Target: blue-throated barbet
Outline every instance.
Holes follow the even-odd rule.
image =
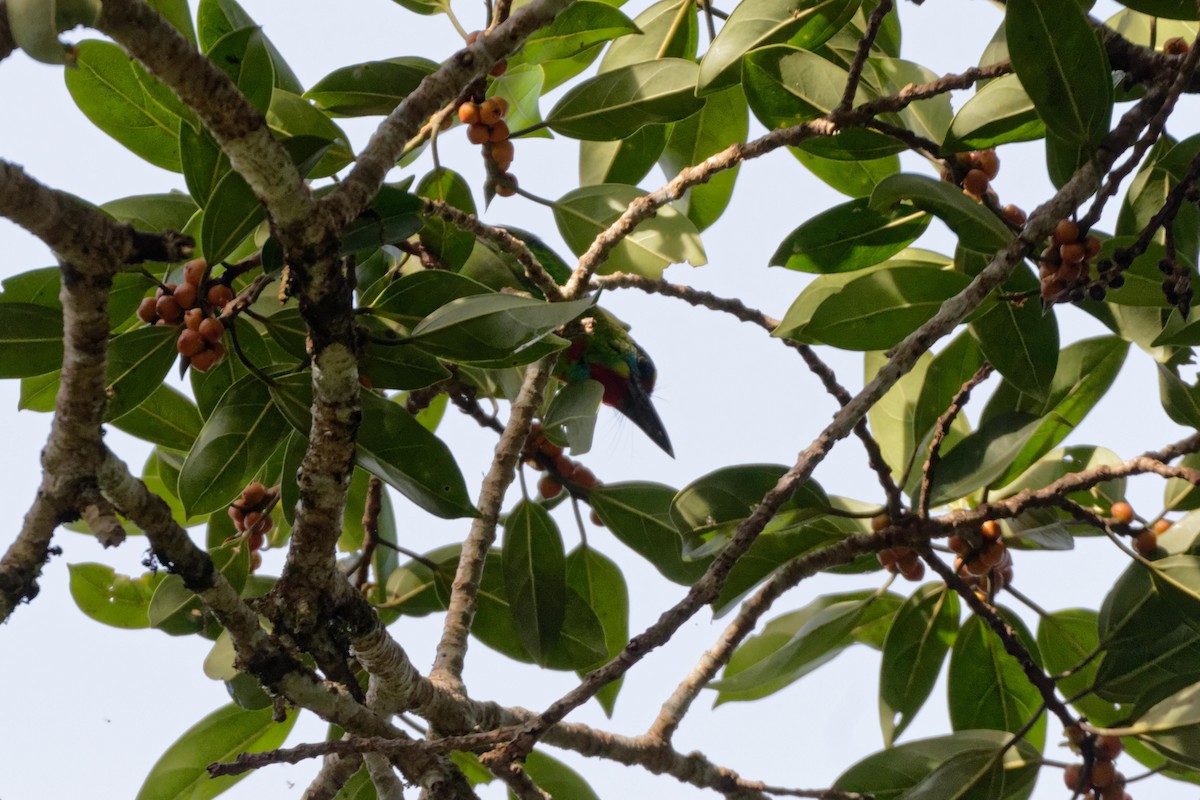
[[[648,355],[630,336],[625,326],[613,316],[599,308],[592,308],[582,319],[584,333],[574,338],[559,360],[555,376],[567,382],[594,379],[604,387],[603,403],[615,409],[633,422],[658,446],[673,457],[673,450],[666,431],[650,399],[656,380],[656,369]]]

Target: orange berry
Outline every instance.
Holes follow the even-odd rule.
[[[157,299],[152,297],[146,297],[140,302],[136,313],[138,318],[143,322],[149,324],[154,324],[158,318],[156,306],[157,304]]]
[[[1053,239],[1055,244],[1060,245],[1072,243],[1078,241],[1080,233],[1078,224],[1072,220],[1064,219],[1058,223],[1053,234]]]
[[[242,531],[245,529],[244,518],[244,512],[237,504],[229,506],[227,511],[228,515],[234,523],[235,527],[238,531]]]
[[[993,541],[987,543],[979,555],[980,561],[990,568],[994,568],[1000,564],[1007,549],[1003,543],[998,541]]]
[[[980,199],[987,193],[989,180],[987,175],[982,169],[974,168],[969,171],[963,180],[962,185],[964,191],[976,198]]]
[[[881,513],[871,518],[871,525],[872,531],[877,533],[892,525],[890,516],[886,513]]]
[[[1134,513],[1132,507],[1126,502],[1116,502],[1111,506],[1110,513],[1113,519],[1120,524],[1130,524],[1134,519]]]
[[[1134,539],[1134,547],[1137,552],[1144,557],[1151,557],[1157,550],[1157,535],[1153,529],[1143,529]]]
[[[474,44],[482,34],[482,31],[477,30],[470,33],[466,36],[466,44],[469,45]]]
[[[1094,745],[1094,752],[1097,759],[1110,762],[1116,759],[1123,751],[1123,744],[1119,736],[1103,735],[1097,738]]]
[[[1160,519],[1154,523],[1153,530],[1155,533],[1160,535],[1166,533],[1171,528],[1172,524],[1168,519]]]
[[[216,284],[209,288],[206,298],[209,304],[217,308],[222,308],[228,303],[233,300],[234,295],[231,288],[223,284]]]
[[[462,104],[458,108],[458,117],[461,122],[468,125],[474,125],[479,123],[481,117],[479,105],[469,101]]]
[[[187,328],[194,331],[198,331],[205,318],[205,314],[202,308],[195,307],[188,310],[184,315],[184,322]]]
[[[978,577],[985,575],[991,570],[991,566],[985,563],[979,555],[974,558],[964,563],[968,573],[973,576]]]
[[[504,117],[507,110],[507,102],[500,98],[493,97],[487,99],[479,105],[479,121],[486,125],[495,125]]]
[[[887,571],[895,573],[897,571],[896,566],[898,560],[894,549],[884,549],[877,552],[877,560]]]
[[[898,566],[902,577],[911,582],[918,582],[924,578],[926,569],[924,563],[920,559],[910,562],[899,562]]]
[[[537,486],[538,490],[542,497],[549,499],[556,497],[562,492],[562,485],[553,477],[549,475],[544,475],[538,482]]]
[[[537,443],[538,450],[544,455],[554,458],[562,455],[564,449],[544,438]]]
[[[514,148],[512,142],[506,140],[493,143],[490,149],[490,154],[493,159],[501,169],[506,169],[511,165],[514,155]]]
[[[1173,37],[1166,40],[1163,44],[1163,52],[1170,55],[1183,55],[1187,53],[1189,49],[1189,44],[1183,37]]]
[[[225,331],[224,325],[217,319],[213,317],[206,317],[199,324],[198,331],[208,343],[213,344],[219,343],[223,338]]]
[[[249,571],[252,573],[256,572],[262,565],[262,556],[256,551],[250,553],[250,560]]]
[[[1087,258],[1093,258],[1098,255],[1102,247],[1100,239],[1093,235],[1089,235],[1085,241],[1085,250]]]
[[[195,306],[198,293],[197,287],[189,283],[185,283],[177,287],[173,295],[178,305],[183,309],[190,309]]]
[[[952,551],[959,555],[963,555],[971,550],[971,546],[968,541],[957,535],[952,535],[947,539],[947,544]]]
[[[468,141],[473,144],[480,145],[489,141],[490,137],[490,132],[487,126],[480,124],[473,124],[468,127],[467,132]]]
[[[182,356],[190,358],[196,355],[205,349],[205,342],[202,336],[196,331],[185,328],[179,335],[177,339],[177,350]]]
[[[1012,204],[1008,204],[1002,209],[1002,213],[1007,221],[1016,226],[1024,226],[1027,220],[1027,216],[1025,212],[1017,206]]]
[[[509,129],[506,123],[501,120],[490,126],[489,133],[489,141],[496,143],[504,142],[508,140],[510,135]]]
[[[214,350],[205,350],[191,357],[190,364],[192,368],[202,373],[206,372],[218,363],[220,358]]]
[[[981,170],[990,179],[995,179],[998,174],[1000,166],[1000,160],[994,149],[986,149],[988,150],[979,151],[974,154],[974,160],[975,166]]]
[[[599,483],[596,477],[592,471],[586,467],[580,465],[575,468],[571,477],[572,482],[581,488],[587,490],[594,488]]]
[[[185,263],[183,270],[184,279],[186,283],[194,287],[198,288],[202,280],[207,269],[207,262],[203,259],[194,259]]]
[[[1091,777],[1091,782],[1093,787],[1097,789],[1103,789],[1111,785],[1114,781],[1116,773],[1115,767],[1112,761],[1104,760],[1098,760],[1092,764]]]
[[[996,540],[1000,538],[1002,530],[998,522],[994,520],[986,520],[981,525],[981,533],[985,539],[992,540]]]
[[[1077,241],[1060,245],[1059,251],[1061,260],[1065,264],[1077,264],[1083,262],[1086,257],[1086,248],[1084,244]]]
[[[265,542],[265,533],[257,530],[250,532],[248,543],[249,547],[253,552],[261,549]]]
[[[507,70],[507,61],[502,59],[495,64],[490,71],[490,75],[494,77],[501,77]]]
[[[172,295],[165,294],[156,300],[156,311],[159,319],[170,325],[176,325],[183,321],[183,310]]]

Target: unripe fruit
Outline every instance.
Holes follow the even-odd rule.
[[[544,475],[537,484],[538,490],[542,497],[549,499],[556,497],[562,492],[562,485],[555,479],[552,476]]]
[[[507,102],[500,98],[489,98],[479,105],[479,114],[480,122],[486,125],[496,125],[504,116],[507,110]]]
[[[178,305],[183,309],[190,309],[194,307],[196,303],[198,292],[197,288],[193,285],[189,283],[185,283],[177,287],[173,295]]]
[[[976,166],[990,179],[995,179],[998,175],[1000,164],[1000,160],[994,149],[989,149],[976,152],[974,160]]]
[[[986,520],[981,525],[980,530],[985,539],[992,540],[996,540],[1000,538],[1002,530],[998,522],[994,520]]]
[[[156,309],[159,319],[164,321],[168,324],[173,325],[179,324],[182,320],[183,316],[183,310],[176,301],[173,295],[165,294],[156,301]]]
[[[223,339],[225,328],[219,320],[213,317],[206,317],[200,323],[198,329],[199,334],[209,343],[214,344],[218,343]]]
[[[196,370],[202,373],[206,372],[218,363],[220,359],[215,350],[205,350],[193,356],[190,362],[191,368]]]
[[[1071,790],[1076,791],[1083,791],[1086,787],[1081,785],[1083,766],[1082,764],[1070,764],[1064,770],[1063,776],[1066,787]]]
[[[234,295],[231,288],[223,284],[216,284],[209,288],[207,295],[207,300],[209,304],[217,308],[222,308],[228,303],[233,300]]]
[[[473,124],[467,130],[467,136],[469,141],[473,144],[480,145],[489,141],[490,133],[488,127],[481,124]]]
[[[987,192],[989,179],[985,172],[977,168],[970,170],[963,180],[962,186],[964,191],[978,199],[982,198]]]
[[[1157,551],[1157,535],[1153,529],[1144,529],[1134,539],[1134,547],[1137,552],[1144,557],[1149,557]]]
[[[1120,524],[1130,524],[1134,519],[1134,513],[1132,507],[1126,502],[1117,502],[1112,505],[1110,512],[1113,519]]]
[[[157,302],[156,298],[150,297],[145,297],[140,303],[136,313],[138,318],[143,322],[148,324],[152,324],[157,321],[158,316],[156,306]]]
[[[490,126],[489,133],[489,141],[496,143],[504,142],[508,140],[510,135],[509,129],[506,123],[501,120]]]
[[[480,107],[474,103],[469,101],[462,104],[458,107],[458,117],[461,122],[468,125],[472,125],[479,124],[481,120]]]
[[[1154,523],[1153,530],[1155,533],[1160,535],[1166,533],[1171,528],[1172,524],[1168,519],[1160,519]]]
[[[1106,761],[1114,761],[1123,751],[1123,744],[1119,736],[1103,735],[1097,738],[1094,745],[1094,752],[1097,758]]]
[[[177,342],[177,350],[182,356],[190,358],[196,355],[205,349],[206,344],[202,336],[196,331],[185,328],[179,335]]]
[[[1058,223],[1053,234],[1054,243],[1060,245],[1076,242],[1079,238],[1080,233],[1078,224],[1072,220],[1064,219]]]
[[[204,276],[207,266],[205,259],[194,259],[185,263],[183,270],[184,279],[186,283],[198,288]]]
[[[871,520],[871,525],[872,531],[877,533],[885,529],[891,525],[891,517],[885,512],[874,516]]]

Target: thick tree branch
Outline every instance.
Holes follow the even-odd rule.
[[[7,6],[5,0],[0,0],[0,61],[6,58],[16,49],[8,19]]]

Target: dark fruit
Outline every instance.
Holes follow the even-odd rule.
[[[182,356],[190,358],[202,352],[205,348],[206,344],[202,336],[196,331],[185,328],[180,334],[177,340],[177,350]]]
[[[1064,219],[1058,223],[1053,234],[1054,243],[1060,245],[1072,243],[1078,241],[1080,232],[1078,224],[1072,220]]]
[[[207,266],[205,259],[194,259],[185,263],[183,270],[184,279],[186,283],[198,288],[204,276]]]
[[[969,171],[963,180],[962,185],[964,191],[978,199],[982,198],[987,192],[989,179],[987,173],[977,168]]]
[[[209,304],[217,308],[222,308],[232,300],[234,296],[231,288],[223,284],[216,284],[209,288],[206,298]]]
[[[490,132],[488,127],[481,124],[473,124],[467,130],[467,136],[469,141],[473,144],[479,145],[488,142],[490,138]]]
[[[224,335],[225,329],[219,320],[213,317],[206,317],[200,323],[198,327],[198,332],[208,343],[215,344],[221,341]]]
[[[1076,791],[1083,791],[1086,787],[1081,785],[1083,766],[1082,764],[1070,764],[1064,770],[1063,776],[1066,787],[1071,790]]]
[[[593,525],[600,527],[605,527],[604,522],[596,511],[592,510],[590,513],[589,518]]]
[[[150,324],[156,322],[158,318],[156,306],[157,302],[156,298],[150,297],[146,297],[139,304],[136,314],[141,321]]]
[[[1107,735],[1102,735],[1097,738],[1094,745],[1094,752],[1097,758],[1106,761],[1113,761],[1122,753],[1124,748],[1120,737]],[[1098,788],[1102,788],[1098,783]]]
[[[502,180],[497,182],[495,186],[495,191],[498,196],[503,197],[513,197],[517,192],[517,188],[518,184],[516,178],[510,173],[506,172],[501,176]]]
[[[538,490],[542,497],[549,499],[556,497],[562,492],[562,485],[554,477],[545,474],[538,482],[537,486]]]
[[[1144,557],[1148,557],[1154,554],[1157,550],[1157,535],[1153,529],[1144,529],[1134,539],[1134,547],[1137,552]]]

